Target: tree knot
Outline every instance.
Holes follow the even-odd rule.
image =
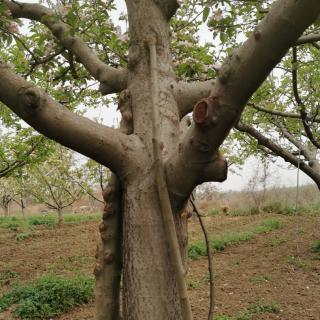
[[[104,253],[103,260],[105,264],[111,264],[109,263],[113,262],[114,258],[114,254],[111,251],[107,250]]]
[[[18,90],[19,101],[22,107],[26,107],[30,109],[34,110],[40,107],[41,94],[39,90],[35,87],[32,86],[28,87],[23,87]]]

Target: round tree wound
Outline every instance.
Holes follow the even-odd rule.
[[[195,123],[199,125],[203,125],[206,123],[208,116],[208,104],[206,100],[202,100],[196,104],[193,111],[193,119]]]

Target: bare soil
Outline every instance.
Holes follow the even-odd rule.
[[[239,231],[258,224],[268,218],[276,218],[282,221],[284,226],[280,229],[260,235],[253,240],[229,247],[223,252],[214,254],[215,282],[215,314],[235,316],[252,304],[258,301],[269,303],[274,302],[279,306],[280,312],[259,314],[255,319],[310,320],[320,320],[320,260],[316,259],[316,255],[311,249],[312,245],[316,240],[320,240],[320,216],[287,216],[262,214],[253,216],[237,217],[209,217],[205,219],[211,235],[217,235],[232,230]],[[94,257],[98,236],[98,222],[89,222],[76,225],[64,226],[60,229],[47,229],[39,226],[34,233],[33,237],[20,241],[15,240],[16,232],[0,229],[0,273],[8,270],[17,274],[18,278],[2,283],[0,289],[5,292],[17,281],[29,281],[40,275],[51,273],[70,276],[76,274],[91,275],[94,265]],[[188,279],[190,296],[195,320],[207,319],[208,299],[208,273],[206,257],[196,261],[190,261]],[[54,320],[93,320],[94,308],[93,303],[78,308]],[[202,237],[197,221],[191,221],[189,231],[190,242]],[[0,320],[9,320],[9,313],[0,315]]]

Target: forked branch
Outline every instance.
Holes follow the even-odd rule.
[[[210,97],[202,100],[197,103],[194,110],[194,118],[195,122],[189,129],[179,147],[179,151],[172,155],[167,164],[167,177],[169,188],[172,194],[180,195],[180,204],[187,200],[192,190],[197,184],[202,169],[200,165],[197,173],[193,172],[187,186],[182,184],[177,188],[176,181],[184,180],[186,170],[180,170],[188,159],[194,159],[205,164],[205,159],[208,163],[211,157],[215,154],[233,126],[238,120],[248,100],[266,78],[271,71],[287,52],[289,48],[293,46],[303,32],[320,14],[320,2],[316,0],[280,0],[275,2],[266,16],[258,25],[253,33],[241,47],[233,51],[221,68],[218,77],[212,89]],[[189,188],[193,183],[193,188]],[[179,204],[179,199],[175,199]]]
[[[208,97],[207,90],[213,89],[211,84],[210,86],[210,81],[200,82],[184,82],[182,81],[175,85],[174,93],[179,107],[181,118],[188,113],[192,112],[193,107],[196,101],[202,98]],[[298,38],[296,42],[292,43],[292,46],[298,46],[306,44],[312,44],[316,45],[320,40],[320,33],[310,33],[312,34],[303,35]],[[287,113],[283,113],[283,116],[293,117],[295,118],[300,116],[299,114]],[[260,107],[262,111],[269,112],[275,114],[277,113],[280,114],[278,111],[265,109]],[[320,118],[318,118],[313,121],[320,122]]]
[[[13,18],[24,18],[40,22],[42,23],[50,29],[54,36],[58,39],[62,46],[74,54],[78,62],[82,63],[87,70],[94,78],[100,82],[100,91],[104,94],[119,92],[126,88],[127,76],[127,71],[124,69],[117,69],[109,66],[102,62],[99,58],[87,45],[80,37],[72,35],[70,28],[66,23],[57,18],[55,13],[47,7],[38,4],[22,3],[18,3],[14,1],[3,0],[3,2],[9,9]]]
[[[130,152],[134,152],[138,142],[133,135],[129,137],[115,129],[110,128],[99,124],[86,118],[71,112],[67,108],[53,100],[44,92],[14,73],[10,67],[0,62],[0,101],[6,105],[21,118],[38,131],[51,139],[55,140],[63,145],[91,158],[104,165],[107,166],[120,175],[127,169],[128,165],[127,157]]]

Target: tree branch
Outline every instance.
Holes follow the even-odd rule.
[[[282,117],[287,118],[292,118],[301,119],[301,114],[298,113],[284,112],[279,111],[275,110],[268,109],[257,105],[253,103],[248,103],[247,105],[259,111],[273,115]],[[307,116],[307,120],[310,121],[320,123],[320,117],[316,117],[308,115]]]
[[[294,137],[288,129],[282,123],[278,123],[277,126],[279,126],[280,129],[284,137],[290,142],[299,150],[300,150],[302,154],[305,158],[306,160],[311,161],[314,157],[312,153],[307,146],[304,145]]]
[[[176,0],[153,0],[161,9],[164,15],[167,19],[168,20],[170,20],[173,15],[174,15],[176,11],[179,7],[180,6],[178,1]]]
[[[171,85],[175,99],[178,105],[180,117],[181,120],[188,113],[192,112],[194,104],[198,101],[204,97],[208,97],[214,84],[213,79],[208,81],[200,82],[201,81],[195,82],[184,82],[182,81]]]
[[[12,2],[14,1],[3,0],[3,2],[10,10],[13,18],[24,18],[37,21],[42,23],[48,27],[56,38],[60,41],[61,45],[74,54],[78,62],[82,63],[87,70],[94,78],[100,82],[100,90],[102,94],[107,94],[119,92],[126,88],[127,78],[127,71],[124,69],[118,69],[108,66],[103,62],[99,58],[83,41],[80,37],[72,35],[70,28],[67,24],[57,19],[54,12],[48,8],[38,4],[20,3]]]
[[[302,36],[300,37],[295,44],[296,46],[305,44],[310,43],[312,43],[320,41],[320,33],[313,33],[308,35]]]
[[[191,112],[195,103],[202,98],[209,96],[211,90],[214,83],[213,79],[205,82],[180,82],[173,87],[175,97],[179,108],[180,116],[182,119],[187,113]],[[309,43],[320,41],[320,33],[315,33],[303,36],[302,36],[295,42],[294,46],[297,46]],[[249,105],[260,111],[286,117],[297,118],[301,118],[300,114],[280,112],[279,111],[266,109],[262,107],[256,106],[251,103],[247,105]],[[315,118],[317,119],[313,119],[314,122],[320,122],[320,118]],[[313,117],[308,116],[310,119]]]
[[[124,173],[128,166],[128,154],[136,151],[138,140],[134,135],[127,136],[117,130],[99,124],[86,118],[73,113],[63,106],[53,100],[44,92],[14,73],[8,66],[0,62],[0,101],[6,105],[21,118],[38,131],[63,145],[91,158],[104,165],[109,167],[120,175]]]
[[[320,174],[314,170],[308,165],[297,157],[273,142],[251,126],[242,123],[238,123],[235,127],[239,131],[247,133],[256,139],[260,145],[262,145],[274,152],[274,153],[293,165],[298,168],[298,167],[314,181],[317,185],[320,190]]]
[[[314,136],[312,130],[308,124],[307,121],[307,114],[306,110],[305,105],[300,96],[298,86],[298,68],[297,51],[297,47],[293,47],[292,52],[292,84],[294,96],[297,105],[298,105],[303,125],[304,128],[307,136],[312,144],[318,149],[320,149],[320,144]]]
[[[316,0],[279,0],[274,3],[267,15],[258,25],[253,33],[244,44],[230,55],[220,70],[218,78],[213,87],[209,98],[200,100],[194,107],[193,115],[194,123],[189,129],[175,154],[172,154],[167,164],[167,178],[173,202],[181,209],[192,191],[200,179],[206,179],[201,166],[193,166],[194,171],[186,176],[186,164],[192,160],[193,164],[209,162],[212,157],[217,151],[231,129],[238,120],[248,100],[266,78],[271,71],[294,44],[308,26],[320,15],[320,2]],[[178,186],[176,181],[185,181]]]

